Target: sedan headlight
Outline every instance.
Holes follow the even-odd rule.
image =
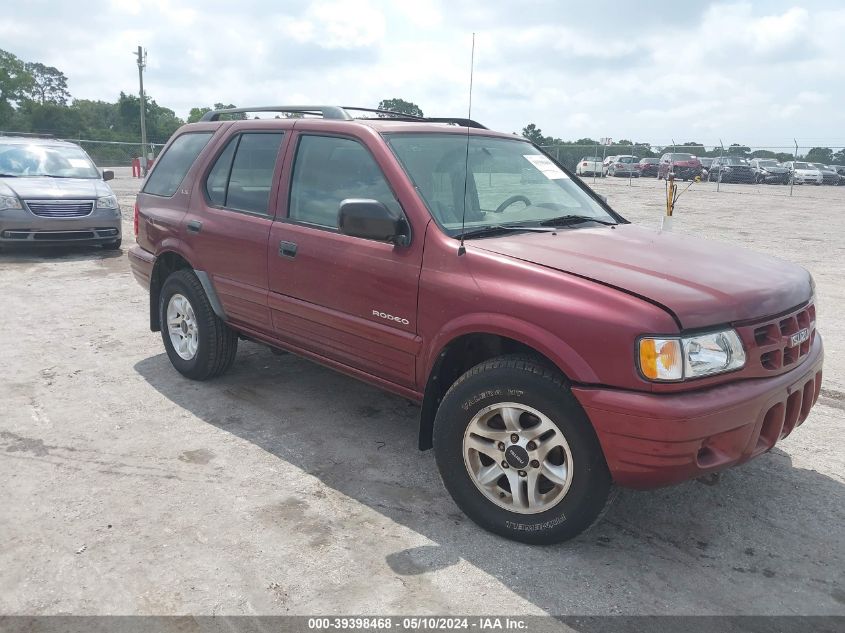
[[[119,205],[116,197],[112,195],[113,196],[106,196],[98,198],[96,205],[98,209],[118,209]]]
[[[746,358],[740,338],[733,329],[726,330],[686,337],[672,338],[643,337],[639,343],[639,368],[644,377],[653,381],[678,381],[697,378],[732,371],[744,367]]]
[[[13,195],[0,195],[0,211],[4,210],[13,209],[22,209],[21,203],[17,196]]]

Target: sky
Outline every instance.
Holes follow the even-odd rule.
[[[494,129],[516,133],[532,121],[547,135],[569,140],[606,137],[663,144],[696,141],[708,144],[736,142],[757,147],[813,146],[845,146],[845,3],[813,0],[742,2],[571,2],[567,0],[392,0],[313,0],[309,2],[278,0],[17,0],[6,5],[0,27],[0,46],[27,61],[39,61],[64,71],[73,97],[114,101],[120,91],[138,93],[138,77],[133,52],[140,43],[148,52],[145,86],[150,96],[185,119],[191,108],[220,102],[240,105],[333,104],[375,107],[381,99],[397,97],[417,103],[430,116],[467,115],[472,32],[476,33],[472,117]]]

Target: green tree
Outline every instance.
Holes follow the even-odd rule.
[[[845,148],[841,148],[840,150],[833,155],[834,164],[838,164],[841,165],[845,164]]]
[[[542,130],[533,123],[530,123],[524,127],[522,131],[522,136],[538,146],[547,145],[550,139],[546,137],[542,134]]]
[[[818,162],[826,165],[833,163],[833,152],[830,148],[822,147],[814,147],[806,155],[805,159],[810,162]]]
[[[32,76],[32,84],[26,92],[26,97],[41,104],[51,103],[61,105],[66,105],[71,96],[67,88],[67,78],[63,73],[54,67],[49,66],[36,62],[27,62],[24,69]]]
[[[0,49],[0,123],[5,124],[11,117],[13,113],[13,107],[25,98],[33,83],[33,76],[26,70],[25,63],[13,54],[4,50]]]
[[[379,101],[378,109],[383,110],[400,113],[412,116],[420,117],[424,116],[423,112],[420,107],[413,103],[399,98],[392,98]]]
[[[199,121],[205,113],[211,111],[211,108],[207,107],[195,107],[190,110],[186,123],[194,123]]]

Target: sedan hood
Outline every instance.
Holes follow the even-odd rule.
[[[92,199],[102,196],[113,195],[108,185],[103,180],[92,178],[62,178],[40,177],[21,177],[17,178],[0,178],[0,183],[4,184],[20,198],[25,200],[62,198],[71,199]]]
[[[721,243],[675,233],[653,230],[631,224],[624,224],[616,227],[562,229],[555,235],[544,233],[527,233],[471,241],[473,247],[551,268],[611,286],[659,304],[673,314],[683,329],[703,328],[779,314],[809,300],[812,292],[810,274],[803,268],[785,261]]]

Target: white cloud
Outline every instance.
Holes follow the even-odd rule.
[[[532,0],[519,5],[501,0],[418,0],[413,3],[384,0],[319,0],[309,3],[262,0],[147,0],[143,3],[94,0],[60,4],[50,0],[15,3],[0,22],[1,47],[27,60],[41,61],[64,70],[75,97],[114,100],[120,91],[137,92],[137,70],[132,52],[140,43],[150,51],[144,85],[155,100],[185,116],[191,107],[219,102],[249,104],[303,101],[375,106],[382,98],[401,97],[415,102],[432,115],[466,114],[471,32],[477,31],[474,116],[493,128],[516,132],[532,120],[548,134],[570,139],[609,136],[662,143],[674,137],[711,143],[719,139],[771,145],[795,137],[830,138],[841,145],[845,116],[841,62],[845,57],[845,10],[817,0],[772,0],[765,2],[682,3],[665,12],[599,0],[580,6],[549,0]]]

